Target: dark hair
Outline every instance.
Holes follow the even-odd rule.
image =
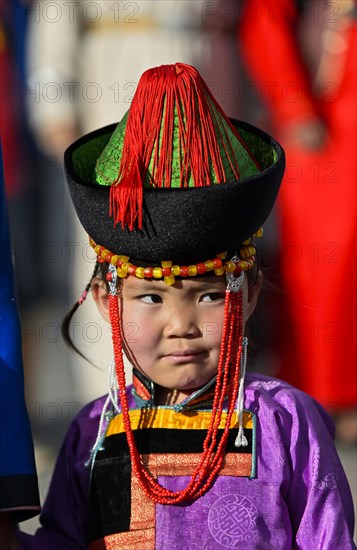
[[[77,301],[68,312],[65,316],[62,321],[61,328],[61,333],[64,340],[66,344],[83,358],[89,361],[85,355],[77,348],[70,336],[69,328],[73,316],[81,304],[81,300],[77,300]],[[97,261],[94,268],[92,275],[84,290],[85,294],[91,291],[92,283],[93,279],[97,277],[103,280],[107,283],[105,276],[108,270],[107,264],[101,264]]]

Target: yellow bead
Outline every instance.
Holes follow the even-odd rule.
[[[113,255],[111,259],[111,262],[110,263],[114,265],[117,265],[118,259],[119,261],[119,256],[117,255]]]
[[[96,245],[94,251],[95,249],[96,254],[99,255],[100,251],[100,247],[101,249],[100,245]]]
[[[216,268],[214,271],[215,275],[220,276],[224,274],[225,272],[224,267],[219,267],[221,268]]]
[[[127,276],[127,272],[120,268],[117,268],[117,275],[122,278],[125,278]]]
[[[175,278],[172,274],[168,276],[163,277],[165,278],[164,279],[165,284],[170,285],[174,284],[175,282]]]
[[[263,227],[259,228],[261,229],[258,229],[256,233],[255,232],[253,236],[256,237],[262,237],[263,235]]]
[[[193,276],[197,275],[197,269],[196,265],[189,265],[188,268],[188,272],[189,276]]]
[[[129,261],[129,257],[124,255],[119,255],[118,257],[120,261],[124,262],[122,263],[127,263]]]
[[[236,270],[236,265],[234,262],[230,261],[229,261],[224,264],[224,266],[225,270],[230,273]]]
[[[132,264],[128,262],[123,262],[121,266],[121,269],[126,272],[127,272],[129,268]]]
[[[217,257],[223,260],[227,257],[227,252],[225,252],[217,254]]]
[[[104,261],[108,255],[109,253],[110,255],[110,251],[106,249],[102,251],[101,256]]]
[[[250,258],[250,257],[256,253],[256,251],[255,247],[251,246],[246,246],[248,247],[242,247],[240,251],[241,258],[246,259]]]
[[[172,261],[163,261],[162,260],[161,265],[163,268],[167,268],[172,266]]]
[[[138,267],[135,271],[135,276],[139,278],[143,278],[145,277],[144,268],[142,267]]]
[[[177,276],[181,275],[180,274],[180,266],[176,265],[174,265],[171,267],[171,271],[172,275]]]
[[[242,242],[242,245],[245,246],[249,246],[251,243],[251,238],[248,239]]]
[[[153,268],[153,277],[156,278],[161,278],[162,276],[162,269],[158,267],[154,267],[156,268]]]
[[[208,259],[205,263],[204,261],[205,268],[206,266],[206,271],[211,271],[215,268],[214,267],[213,261],[209,260]]]
[[[249,266],[247,261],[241,260],[239,263],[239,265],[242,271],[244,271],[248,270]]]

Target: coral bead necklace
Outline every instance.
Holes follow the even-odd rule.
[[[242,290],[232,292],[227,288],[226,292],[222,338],[210,424],[207,431],[200,460],[186,488],[180,491],[174,492],[162,486],[143,464],[135,442],[133,431],[131,427],[126,389],[125,371],[124,367],[120,312],[120,306],[117,293],[111,291],[109,298],[109,305],[116,370],[124,425],[134,474],[137,478],[142,489],[149,498],[158,504],[175,504],[195,500],[205,493],[212,485],[216,476],[222,467],[231,421],[237,398],[240,373],[240,362],[242,353],[243,317]],[[219,433],[224,411],[224,404],[228,397],[228,402],[226,416],[222,435]],[[117,287],[112,283],[111,288]]]

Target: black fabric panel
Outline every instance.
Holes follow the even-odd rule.
[[[129,454],[121,454],[119,457],[103,460],[97,460],[94,466],[91,482],[90,497],[90,540],[93,541],[101,538],[109,534],[128,531],[130,524],[131,498],[131,464]]]
[[[23,521],[32,517],[38,514],[40,510],[40,503],[38,489],[38,480],[36,475],[30,474],[25,474],[21,475],[0,477],[0,510],[14,509],[14,513],[17,521]],[[21,508],[28,508],[27,507],[36,508],[31,510],[25,510]]]
[[[207,430],[189,430],[154,428],[156,429],[141,429],[133,432],[138,450],[140,454],[172,454],[201,453],[203,448],[203,443],[207,434]],[[125,433],[108,436],[104,444],[104,450],[97,454],[97,461],[108,459],[114,456],[122,455],[126,456],[129,452]],[[234,442],[238,433],[238,429],[232,429],[230,430],[226,449],[226,453],[243,453],[247,454],[252,453],[252,430],[248,429],[243,430],[248,441],[248,446],[239,448],[235,447]],[[224,430],[220,430],[218,436],[218,442],[219,442]]]

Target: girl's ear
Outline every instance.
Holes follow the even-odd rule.
[[[262,287],[263,277],[261,270],[258,271],[258,272],[256,281],[254,285],[248,287],[248,295],[246,307],[246,317],[246,322],[253,313],[255,309],[260,292]]]
[[[92,294],[93,298],[102,317],[108,322],[110,322],[109,309],[108,291],[107,290],[106,285],[100,278],[95,278],[92,282]]]

